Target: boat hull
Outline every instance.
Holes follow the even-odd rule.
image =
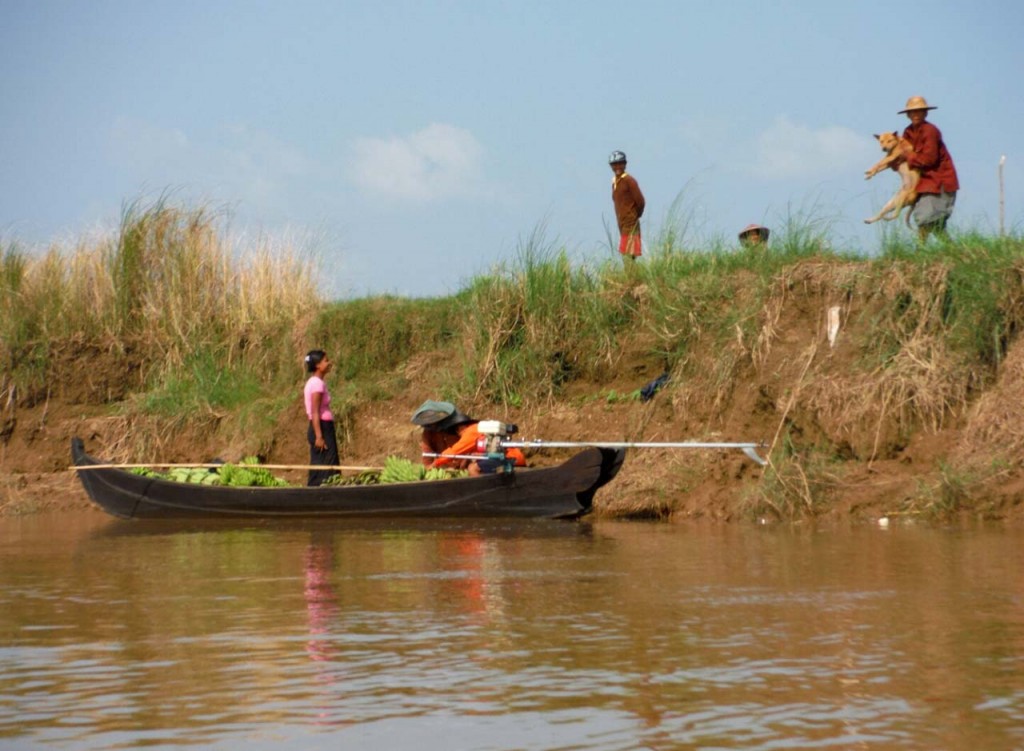
[[[80,469],[77,474],[91,501],[113,516],[129,519],[212,517],[453,517],[492,516],[574,518],[589,512],[596,491],[616,476],[624,458],[623,450],[588,448],[558,466],[451,480],[359,486],[259,488],[212,486],[181,483],[138,475],[118,468]],[[74,437],[71,447],[73,465],[82,468],[104,463],[86,453],[82,440]]]

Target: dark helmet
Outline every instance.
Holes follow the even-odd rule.
[[[627,159],[625,153],[621,151],[613,151],[609,157],[609,164],[626,163]]]

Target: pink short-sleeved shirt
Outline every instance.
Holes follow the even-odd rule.
[[[313,404],[312,397],[314,393],[322,393],[320,407],[320,421],[333,421],[333,416],[329,408],[331,400],[330,395],[323,380],[319,377],[314,375],[307,380],[304,390],[304,399],[307,416],[311,421],[313,417]]]

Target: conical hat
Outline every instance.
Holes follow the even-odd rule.
[[[760,235],[762,241],[767,241],[771,231],[766,227],[756,224],[750,224],[740,231],[738,236],[741,241],[747,233],[756,232]]]

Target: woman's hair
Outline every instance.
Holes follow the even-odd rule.
[[[316,371],[318,365],[326,356],[325,350],[310,350],[305,357],[304,360],[307,372],[312,373]]]

